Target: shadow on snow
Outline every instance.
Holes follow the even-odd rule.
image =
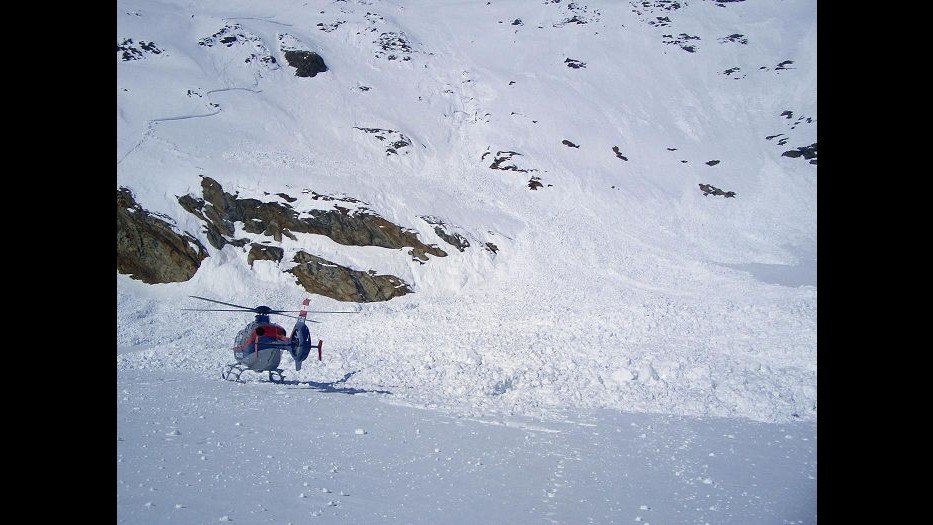
[[[311,381],[285,380],[273,382],[279,384],[299,386],[305,386],[313,390],[328,393],[339,393],[352,395],[366,393],[391,394],[391,391],[381,390],[369,390],[338,385],[345,382],[359,370],[348,373],[340,379],[336,381],[328,383]]]

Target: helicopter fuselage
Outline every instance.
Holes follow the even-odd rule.
[[[254,371],[267,371],[276,370],[280,364],[282,349],[290,346],[290,339],[282,326],[270,322],[266,319],[258,319],[244,327],[237,335],[234,342],[233,350],[236,361]]]

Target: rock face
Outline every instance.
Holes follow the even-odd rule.
[[[203,199],[189,194],[177,198],[182,207],[203,221],[208,242],[218,250],[229,244],[240,247],[249,246],[247,261],[251,267],[256,260],[282,261],[285,255],[284,248],[266,243],[258,243],[246,238],[235,238],[235,223],[242,223],[242,230],[252,234],[266,235],[281,243],[283,236],[296,240],[296,233],[325,235],[339,244],[354,246],[374,246],[392,249],[411,248],[409,252],[416,261],[421,262],[428,261],[428,256],[445,257],[447,253],[435,245],[428,245],[418,240],[415,230],[407,230],[363,208],[353,210],[334,204],[333,209],[313,209],[301,214],[290,205],[298,200],[284,194],[276,194],[287,202],[265,202],[251,198],[241,198],[226,192],[218,182],[206,176],[201,181]],[[308,291],[343,301],[368,302],[383,301],[412,292],[409,285],[397,277],[349,269],[299,250],[293,259],[298,265],[286,271],[295,275],[298,283]],[[314,193],[314,199],[335,200]],[[353,203],[360,203],[353,199],[341,199]]]
[[[347,208],[336,206],[331,210],[310,210],[307,218],[299,218],[298,213],[287,204],[260,201],[256,199],[240,199],[224,191],[220,184],[209,177],[202,177],[203,200],[187,195],[178,198],[181,205],[207,223],[208,239],[214,247],[219,249],[226,243],[242,246],[248,241],[228,238],[234,234],[233,222],[243,222],[243,229],[249,233],[269,235],[280,243],[283,235],[295,239],[293,233],[306,233],[324,235],[343,245],[362,246],[375,246],[393,249],[408,247],[439,257],[447,256],[446,252],[435,246],[426,245],[419,240],[415,232],[406,230],[379,216],[362,210],[351,211]]]
[[[117,271],[149,284],[187,281],[194,275],[207,253],[199,241],[187,233],[181,234],[175,232],[171,224],[153,215],[141,207],[127,188],[120,188],[117,192]]]
[[[323,295],[341,301],[364,302],[384,301],[413,292],[408,284],[395,276],[387,275],[376,275],[374,271],[366,272],[356,271],[309,254],[303,251],[298,251],[293,259],[298,265],[288,270],[308,292]]]
[[[422,219],[434,226],[434,230],[437,235],[446,242],[460,251],[462,252],[471,245],[468,240],[457,232],[449,232],[444,228],[445,224],[441,219],[433,216],[421,216]]]
[[[781,155],[786,157],[795,158],[802,157],[810,161],[810,164],[817,164],[817,143],[815,142],[808,146],[799,147],[792,150],[786,151]]]
[[[316,53],[312,51],[296,50],[285,50],[283,53],[288,64],[296,69],[296,76],[301,77],[313,77],[322,72],[326,72],[328,69],[322,58]]]
[[[719,196],[723,196],[727,198],[735,198],[736,194],[734,191],[724,191],[708,184],[699,184],[699,188],[703,193],[704,196],[713,195]]]
[[[251,248],[247,256],[247,261],[251,268],[255,260],[270,260],[276,262],[280,262],[284,255],[284,249],[277,247],[264,245],[256,243],[252,243]]]

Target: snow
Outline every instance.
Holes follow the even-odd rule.
[[[508,0],[431,2],[427,0],[243,1],[117,0],[117,41],[152,42],[163,52],[117,63],[117,186],[130,188],[140,205],[200,239],[210,255],[188,282],[147,285],[119,273],[116,278],[117,408],[117,517],[119,523],[699,523],[814,523],[816,519],[817,329],[817,166],[780,153],[816,142],[816,2],[743,2],[653,2]],[[240,197],[273,201],[286,192],[302,212],[329,206],[309,193],[348,197],[449,253],[420,264],[402,250],[343,246],[321,236],[282,237],[283,265],[261,260],[250,267],[241,248],[209,246],[199,220],[179,206],[178,195],[200,195],[200,176],[209,176]],[[387,302],[352,305],[312,295],[312,310],[356,310],[356,314],[313,315],[312,338],[323,339],[323,361],[307,360],[299,372],[284,354],[285,384],[269,384],[247,371],[241,384],[219,379],[236,332],[252,319],[247,313],[181,311],[206,306],[192,296],[296,311],[308,294],[282,271],[299,249],[351,268],[399,276],[416,292]],[[281,45],[319,52],[330,70],[311,78],[297,78],[280,53]],[[445,243],[423,217],[436,217],[471,243],[463,253]],[[393,130],[412,141],[396,155],[360,127]],[[391,61],[375,43],[382,34],[403,35],[412,50]],[[236,23],[243,44],[200,46],[201,41]],[[508,162],[527,173],[489,169],[497,152],[519,152]],[[697,37],[693,54],[665,41],[681,34]],[[736,192],[735,199],[701,194],[698,183]],[[236,236],[270,241],[237,225]],[[742,33],[749,44],[721,40]],[[246,59],[266,53],[277,63]],[[566,58],[586,63],[579,69],[567,67]],[[545,186],[529,191],[532,175]],[[562,23],[575,14],[587,24]]]
[[[466,417],[396,402],[386,395],[342,392],[338,386],[305,382],[283,386],[257,382],[242,384],[206,381],[188,371],[149,372],[129,370],[120,373],[117,469],[119,523],[206,523],[221,519],[242,523],[717,523],[812,523],[816,521],[816,435],[814,425],[803,422],[776,424],[746,420],[633,413],[604,409],[590,411],[568,410],[561,416],[545,419],[494,414]],[[165,435],[168,428],[179,431],[180,435]]]

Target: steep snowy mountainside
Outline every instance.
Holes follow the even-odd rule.
[[[118,273],[118,345],[153,347],[117,357],[127,366],[190,366],[210,376],[227,357],[229,318],[204,318],[205,330],[166,341],[144,327],[167,317],[189,295],[207,295],[241,304],[295,305],[307,294],[287,271],[299,250],[358,271],[394,275],[411,285],[414,293],[362,308],[359,316],[325,320],[331,359],[296,374],[306,379],[354,373],[353,382],[386,386],[415,402],[526,411],[568,404],[761,419],[816,418],[816,2],[804,0],[782,2],[505,0],[436,2],[421,0],[203,2],[121,0],[117,5],[117,185],[131,190],[142,207],[198,239],[209,255],[189,282],[145,286]],[[248,246],[211,246],[203,220],[184,209],[179,197],[201,198],[204,176],[239,198],[283,202],[300,212],[348,205],[313,198],[314,194],[347,198],[448,253],[420,260],[404,249],[344,245],[324,236],[300,233],[277,240],[236,223],[234,237],[283,249],[283,260],[247,262]],[[297,77],[284,52],[297,49],[319,54],[328,69],[311,77]],[[437,232],[437,221],[471,243],[461,252]]]

